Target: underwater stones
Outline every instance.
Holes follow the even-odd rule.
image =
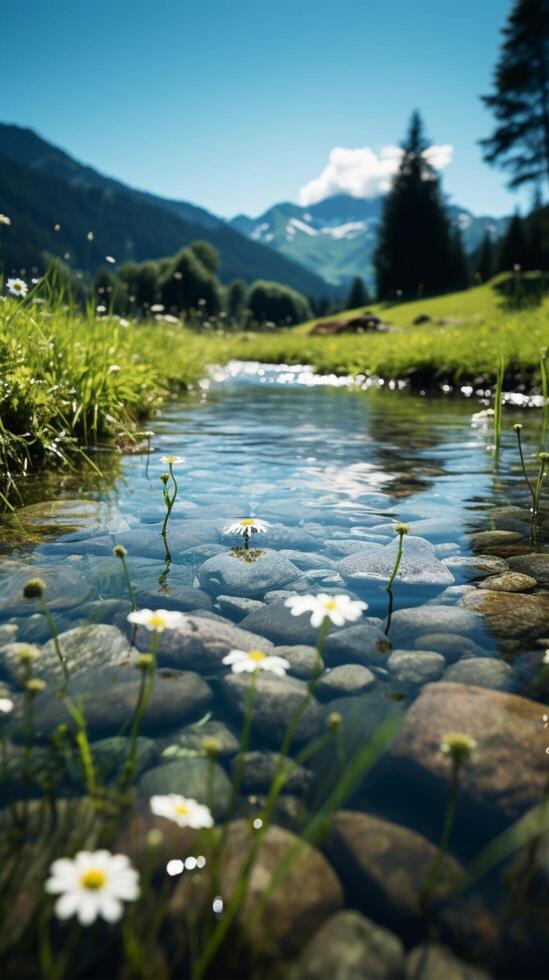
[[[207,592],[214,595],[225,595],[255,598],[263,596],[265,592],[282,586],[298,577],[300,573],[296,566],[272,549],[257,549],[248,552],[240,551],[238,556],[231,551],[209,558],[198,570],[198,576],[201,587]]]
[[[291,980],[392,980],[403,975],[404,963],[404,947],[396,935],[356,911],[349,910],[335,913],[322,925],[305,946],[290,973]],[[441,980],[441,975],[435,980]]]
[[[336,563],[333,559],[329,558],[324,554],[305,552],[307,553],[292,549],[283,549],[279,552],[294,564],[300,570],[305,571],[324,568],[329,569],[335,569]]]
[[[15,642],[17,637],[18,627],[16,623],[7,623],[0,625],[0,648],[8,644]]]
[[[340,883],[334,871],[320,852],[293,833],[273,823],[264,833],[249,876],[244,900],[237,914],[236,924],[242,939],[256,952],[279,957],[281,953],[296,953],[302,945],[304,940],[330,915],[339,909],[344,901]],[[229,825],[226,843],[219,862],[219,893],[225,896],[232,895],[253,847],[256,843],[256,835],[248,819],[234,821]],[[170,900],[169,913],[173,922],[182,923],[188,911],[191,896],[188,876],[183,875]],[[284,861],[286,874],[275,888],[276,872]],[[259,909],[260,915],[253,915]]]
[[[85,714],[88,733],[94,738],[117,734],[123,726],[130,723],[138,701],[140,688],[140,676],[136,668],[120,668],[99,671],[92,678],[89,673],[71,682],[71,694],[80,703]],[[205,707],[212,698],[212,691],[197,673],[171,670],[157,670],[155,689],[145,712],[141,729],[142,733],[153,732],[180,724]],[[43,693],[36,698],[35,719],[35,730],[39,738],[49,738],[59,724],[66,724],[73,729],[75,723],[61,700]]]
[[[411,788],[418,798],[429,798],[431,809],[437,819],[442,819],[450,788],[451,768],[448,757],[440,752],[440,740],[449,731],[462,731],[476,740],[477,747],[471,760],[463,766],[460,778],[460,800],[458,813],[466,813],[477,820],[477,830],[484,824],[490,832],[513,821],[541,801],[546,779],[546,737],[541,720],[544,709],[542,704],[519,696],[476,686],[441,681],[425,686],[407,713],[404,725],[388,754],[388,766],[383,775],[387,785],[398,785],[400,793]]]
[[[477,578],[482,576],[503,574],[509,570],[509,565],[504,559],[489,555],[477,555],[471,556],[457,555],[442,559],[443,564],[466,580]]]
[[[123,736],[113,736],[108,738],[95,741],[90,745],[95,769],[105,779],[110,779],[121,773],[128,759],[130,748],[130,739]],[[139,774],[154,764],[158,756],[158,747],[154,739],[138,736],[136,743],[135,776]]]
[[[414,641],[414,647],[419,650],[431,650],[443,655],[448,662],[454,662],[461,659],[464,656],[484,656],[484,650],[470,639],[462,635],[449,633],[429,633],[417,637]]]
[[[288,526],[278,523],[271,523],[265,532],[252,535],[252,547],[263,547],[276,550],[289,549],[300,551],[315,551],[319,546],[319,542],[316,537],[298,527]],[[242,546],[242,536],[238,534],[223,534],[223,541],[235,546]]]
[[[170,521],[167,538],[173,561],[177,563],[181,555],[189,549],[206,544],[218,543],[220,534],[221,524],[219,520],[194,519],[182,521]],[[113,544],[121,544],[127,549],[130,557],[140,557],[163,560],[165,556],[165,548],[161,533],[161,524],[153,525],[142,525],[125,533],[117,535]]]
[[[332,664],[345,664],[351,662],[362,664],[366,666],[386,666],[388,654],[393,646],[381,629],[367,622],[363,622],[352,626],[346,627],[328,635],[324,648],[325,662]]]
[[[545,587],[549,587],[549,553],[543,552],[510,557],[508,560],[508,564],[512,571],[521,573],[535,578],[539,585]]]
[[[269,653],[273,645],[266,639],[218,617],[211,618],[214,614],[206,611],[204,615],[190,615],[175,629],[163,632],[159,638],[159,662],[176,667],[191,667],[203,671],[220,667],[223,657],[232,649],[248,650],[259,649]],[[150,644],[150,635],[140,629],[137,636],[137,643],[140,649],[147,650]]]
[[[413,651],[393,650],[387,661],[387,666],[394,680],[404,685],[420,685],[436,680],[443,675],[446,665],[446,661],[440,653],[427,650],[417,649]]]
[[[318,654],[316,648],[313,646],[302,644],[297,644],[292,646],[288,645],[278,646],[272,651],[274,655],[282,657],[288,661],[290,665],[288,672],[291,675],[307,680],[311,678],[316,671],[318,660]]]
[[[444,676],[446,682],[469,684],[499,690],[508,690],[513,686],[514,678],[514,671],[509,665],[503,661],[486,657],[474,657],[461,660],[449,667]]]
[[[404,976],[406,980],[460,980],[489,980],[489,975],[482,970],[458,959],[449,947],[434,943],[424,943],[412,949],[406,957]]]
[[[481,551],[485,550],[489,552],[493,551],[497,555],[500,548],[516,544],[524,540],[523,534],[517,531],[501,530],[490,530],[486,531],[475,532],[469,535],[470,542],[473,548]]]
[[[58,564],[45,565],[25,564],[13,561],[5,561],[0,564],[0,613],[16,616],[29,616],[42,610],[37,599],[26,599],[23,595],[23,587],[30,579],[39,578],[45,582],[44,596],[51,610],[66,609],[83,604],[94,593],[93,583],[89,582],[80,574],[77,564],[68,567]]]
[[[392,617],[390,633],[390,638],[394,644],[401,643],[405,644],[424,634],[439,633],[463,634],[467,637],[482,626],[482,618],[468,608],[431,605],[424,605],[419,607],[397,610]]]
[[[201,609],[212,610],[212,601],[211,596],[201,590],[188,586],[177,586],[173,587],[168,577],[167,592],[158,588],[154,591],[148,591],[144,589],[138,589],[136,593],[136,601],[138,608],[149,608],[154,609],[160,607],[164,609],[185,612],[189,612]]]
[[[479,583],[479,588],[495,591],[512,592],[528,592],[533,590],[537,585],[536,579],[528,575],[517,572],[508,572],[498,575],[490,576]]]
[[[92,671],[107,666],[114,666],[130,663],[138,655],[131,648],[126,637],[116,626],[105,624],[92,624],[84,626],[76,627],[60,634],[58,638],[62,654],[66,659],[68,671],[72,675],[86,671]],[[62,668],[56,654],[54,641],[50,640],[42,647],[39,659],[35,663],[35,672],[43,676],[53,676],[62,677]]]
[[[200,803],[210,805],[214,816],[220,817],[228,805],[231,794],[231,783],[225,771],[216,762],[197,756],[190,756],[161,764],[148,770],[142,777],[139,783],[139,792],[143,796],[163,795],[173,793],[182,795],[188,798],[195,799]],[[163,825],[165,821],[159,820],[159,826]]]
[[[483,616],[489,629],[504,641],[531,640],[541,636],[546,632],[549,621],[549,594],[541,593],[533,595],[529,594],[492,591],[487,590],[478,590],[463,597],[459,604],[469,610],[474,610]]]
[[[276,775],[284,774],[283,791],[298,791],[306,789],[312,775],[307,769],[288,758],[283,758],[278,752],[262,751],[249,751],[233,761],[232,772],[234,778],[242,764],[241,789],[245,792],[268,792]]]
[[[223,614],[239,620],[251,612],[255,610],[263,607],[264,603],[258,600],[248,598],[232,596],[218,595],[216,601]]]
[[[328,700],[345,695],[353,695],[361,693],[375,682],[375,677],[369,669],[359,664],[345,664],[336,667],[324,673],[319,679],[315,687],[315,694],[322,700]]]
[[[442,587],[454,583],[454,578],[451,572],[436,556],[432,545],[422,538],[408,535],[404,542],[404,551],[397,578],[399,585],[410,585]],[[397,535],[387,546],[371,545],[366,549],[350,555],[340,561],[337,567],[340,574],[347,582],[353,585],[363,581],[385,583],[389,580],[395,564],[399,541]]]
[[[234,756],[239,751],[239,740],[227,725],[223,722],[211,720],[197,725],[189,725],[170,738],[166,738],[162,754],[165,759],[177,758],[179,753],[197,753],[205,756],[204,739],[215,739],[218,746],[217,755],[221,758]]]
[[[293,616],[289,608],[285,606],[285,598],[276,599],[247,616],[241,622],[241,627],[266,636],[275,643],[284,645],[315,644],[318,637],[318,630],[310,625],[310,615]]]
[[[335,815],[326,848],[328,856],[341,878],[351,903],[366,915],[373,915],[403,936],[413,935],[420,925],[423,914],[421,906],[421,887],[437,853],[437,848],[423,836],[404,826],[358,811],[342,810]],[[445,857],[434,896],[439,899],[460,881],[461,867],[451,857]]]
[[[255,683],[252,726],[269,743],[279,747],[297,710],[301,708],[308,693],[308,686],[298,679],[286,676],[281,677],[264,673],[258,676]],[[223,679],[220,689],[229,707],[239,718],[243,720],[246,710],[250,680],[250,675],[230,673]],[[322,713],[315,698],[311,697],[299,720],[294,741],[301,743],[307,740],[317,733],[322,725]]]

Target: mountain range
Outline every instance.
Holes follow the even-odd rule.
[[[383,196],[365,199],[339,194],[305,208],[290,202],[278,203],[256,218],[241,214],[227,222],[207,210],[186,201],[173,200],[130,187],[78,161],[31,130],[13,125],[0,124],[0,211],[10,216],[11,225],[1,239],[5,271],[42,267],[45,255],[67,256],[71,266],[95,272],[110,254],[120,262],[160,258],[174,254],[182,247],[202,238],[217,247],[220,259],[218,274],[223,284],[240,277],[248,284],[259,278],[281,282],[311,297],[342,295],[355,275],[363,278],[369,286],[373,286],[373,258],[382,212]],[[461,230],[466,252],[474,252],[487,229],[495,239],[504,233],[509,218],[475,217],[471,212],[450,203],[446,204],[450,220]],[[93,230],[93,241],[87,241],[88,232]]]
[[[255,219],[242,214],[232,219],[231,225],[252,240],[268,245],[287,257],[304,265],[333,286],[345,287],[354,276],[360,276],[372,287],[374,282],[373,258],[382,214],[383,196],[364,199],[341,194],[331,197],[311,206],[301,207],[290,202],[277,204]],[[448,216],[453,224],[460,229],[465,250],[469,255],[477,249],[486,231],[490,231],[493,240],[504,234],[509,218],[476,217],[468,210],[447,203]]]

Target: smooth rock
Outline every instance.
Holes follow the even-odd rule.
[[[294,564],[299,570],[306,571],[321,568],[328,568],[335,571],[336,565],[336,561],[327,557],[327,555],[314,552],[303,552],[291,549],[283,549],[279,552]]]
[[[350,903],[366,915],[373,915],[391,928],[396,928],[402,937],[416,936],[422,917],[420,890],[437,852],[437,847],[421,835],[404,826],[358,811],[338,811],[333,821],[331,833],[326,845],[328,855],[345,886]],[[438,885],[435,889],[435,898],[439,898],[460,882],[461,868],[451,857],[446,857],[442,866]]]
[[[318,654],[316,647],[303,644],[298,644],[291,646],[284,645],[275,647],[273,654],[283,657],[289,662],[290,666],[288,673],[302,679],[309,680],[317,670]]]
[[[199,609],[212,610],[212,597],[202,590],[187,586],[178,585],[174,587],[173,579],[168,578],[168,591],[159,588],[155,591],[149,591],[138,588],[136,594],[136,600],[138,608],[149,608],[153,609],[160,608],[184,612],[190,612]]]
[[[219,818],[227,808],[231,795],[231,783],[225,771],[216,763],[200,757],[188,757],[159,765],[147,771],[142,777],[139,783],[139,792],[144,796],[163,795],[173,793],[194,799],[203,804],[211,804],[212,813]]]
[[[508,690],[513,686],[514,671],[505,661],[484,657],[474,657],[461,660],[448,668],[444,676],[444,682],[470,684],[482,687],[500,690]]]
[[[179,668],[188,667],[204,671],[221,667],[222,658],[232,649],[248,650],[259,649],[269,653],[273,645],[267,640],[241,628],[228,621],[215,618],[208,611],[207,615],[189,615],[177,629],[167,630],[160,634],[159,651],[159,662]],[[136,642],[140,649],[147,649],[150,643],[149,635],[139,629]]]
[[[325,662],[331,664],[337,664],[353,662],[362,664],[366,666],[386,666],[388,653],[391,649],[391,643],[381,629],[367,622],[361,622],[356,625],[347,627],[328,635],[324,648]]]
[[[311,778],[311,774],[307,769],[288,758],[283,759],[279,753],[267,751],[249,751],[232,761],[232,774],[234,779],[239,768],[242,764],[241,789],[245,792],[265,792],[270,789],[275,776],[284,773],[284,791],[305,791]]]
[[[202,588],[207,592],[214,595],[226,595],[250,598],[259,598],[267,591],[278,588],[298,577],[300,573],[296,566],[272,549],[251,549],[249,555],[256,555],[255,560],[245,559],[246,552],[240,552],[238,558],[234,552],[227,552],[208,559],[198,570],[198,577]]]
[[[0,563],[0,613],[9,616],[29,616],[42,610],[38,599],[28,599],[23,596],[23,588],[30,579],[41,578],[45,584],[45,598],[51,611],[66,609],[83,604],[93,594],[94,588],[93,583],[85,580],[80,574],[77,565],[68,568],[57,564],[46,565],[26,564],[16,561],[6,560]]]
[[[240,620],[245,616],[254,611],[263,607],[264,603],[259,600],[241,597],[218,595],[216,601],[217,605],[223,614],[235,619]]]
[[[486,531],[476,532],[470,534],[470,540],[473,547],[481,550],[494,548],[496,549],[502,545],[513,544],[523,540],[523,536],[520,532],[504,530],[490,530]]]
[[[407,685],[419,685],[436,680],[442,676],[446,666],[446,662],[443,656],[439,653],[427,650],[417,649],[413,651],[394,650],[388,658],[387,666],[392,676],[396,682]]]
[[[440,752],[440,742],[448,731],[464,732],[475,739],[477,748],[473,757],[463,768],[460,777],[460,796],[456,828],[467,826],[474,820],[475,832],[483,835],[515,821],[526,811],[540,802],[546,782],[546,734],[540,720],[546,708],[538,702],[515,695],[480,687],[455,683],[439,682],[425,686],[408,711],[404,725],[387,756],[388,768],[380,773],[389,791],[394,784],[400,793],[412,792],[418,800],[429,799],[432,818],[441,821],[446,806],[451,778],[451,768],[447,757]]]
[[[359,694],[375,682],[375,677],[369,669],[359,664],[344,664],[327,671],[319,679],[315,688],[315,694],[322,700],[329,700],[344,695],[352,695]]]
[[[508,564],[512,571],[521,573],[535,578],[538,584],[546,588],[549,587],[549,553],[543,552],[510,557],[508,560]]]
[[[404,961],[404,947],[397,936],[356,911],[349,910],[336,913],[325,922],[305,946],[291,972],[292,980],[394,980],[403,975]]]
[[[130,737],[118,736],[107,738],[92,742],[90,746],[95,767],[103,779],[112,779],[122,772],[129,755],[130,745]],[[138,736],[136,743],[136,754],[134,775],[138,775],[154,764],[158,756],[158,747],[154,739]]]
[[[415,947],[409,952],[406,958],[404,975],[406,980],[489,980],[489,975],[482,970],[458,959],[449,947],[433,943],[425,943]]]
[[[127,639],[119,629],[113,625],[91,624],[69,630],[59,635],[59,643],[62,654],[66,658],[69,674],[73,676],[85,671],[94,671],[103,667],[125,665],[135,662],[136,652],[131,649]],[[50,640],[41,649],[40,659],[36,663],[36,672],[42,675],[62,677],[62,668],[55,651],[54,641]]]
[[[419,636],[414,641],[414,648],[421,650],[431,650],[443,655],[448,662],[454,662],[460,659],[464,656],[483,656],[485,651],[473,641],[462,635],[449,633],[428,633]]]
[[[281,745],[289,725],[309,692],[305,683],[295,678],[272,675],[265,672],[257,677],[253,709],[252,727],[271,744],[277,747]],[[243,674],[229,674],[223,679],[220,689],[230,708],[242,719],[245,714],[251,677]],[[322,713],[316,700],[313,696],[300,718],[294,741],[300,743],[307,740],[317,733],[322,724]]]
[[[250,614],[241,621],[241,627],[267,637],[275,643],[285,645],[313,645],[317,642],[319,630],[310,625],[310,613],[294,617],[289,608],[285,606],[285,597],[268,603],[265,607]]]
[[[490,575],[503,574],[509,570],[509,565],[504,559],[489,555],[476,555],[472,556],[456,555],[443,559],[442,563],[467,580],[478,578],[482,576]]]
[[[448,568],[435,556],[433,546],[422,538],[408,535],[405,540],[403,556],[398,573],[397,580],[400,585],[416,585],[441,587],[453,583],[454,577]],[[396,536],[387,546],[371,545],[366,549],[350,555],[338,563],[338,572],[348,583],[353,584],[364,581],[388,582],[394,567],[399,542]]]
[[[298,527],[286,526],[279,523],[271,523],[266,531],[262,533],[256,533],[252,535],[251,548],[267,548],[279,550],[315,551],[322,545],[314,536]],[[234,546],[242,546],[242,537],[238,534],[233,535],[223,534],[223,541]]]
[[[164,759],[173,759],[194,754],[205,756],[204,739],[215,739],[219,746],[218,754],[220,758],[235,756],[239,749],[239,739],[224,722],[211,720],[206,722],[188,726],[170,737],[166,738],[162,753]]]
[[[495,591],[510,592],[528,592],[536,588],[537,582],[535,578],[518,572],[508,572],[498,575],[490,576],[479,583],[479,588]]]
[[[459,603],[468,610],[473,610],[483,616],[489,628],[499,637],[506,640],[533,640],[543,635],[549,622],[549,595],[545,593],[532,594],[513,593],[484,590],[479,590],[464,597]]]
[[[285,953],[295,953],[326,918],[341,907],[343,900],[341,885],[335,873],[321,853],[289,831],[273,824],[265,832],[249,876],[245,897],[237,916],[236,925],[241,927],[243,935],[255,952],[278,957]],[[230,823],[226,844],[220,861],[219,876],[219,892],[225,896],[231,896],[255,840],[255,834],[248,820],[239,820]],[[183,875],[170,900],[168,913],[175,926],[185,920],[192,895],[188,875]],[[286,873],[276,888],[271,888],[275,874],[284,860]],[[254,916],[256,909],[261,909],[260,915]]]
[[[436,633],[442,633],[463,634],[468,637],[474,632],[482,628],[482,618],[469,609],[453,607],[424,605],[418,607],[399,610],[393,613],[389,636],[394,644],[401,643],[405,644],[425,634]]]

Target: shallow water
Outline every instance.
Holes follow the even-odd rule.
[[[172,608],[238,623],[251,611],[252,620],[242,626],[279,644],[314,643],[314,633],[293,634],[290,613],[271,621],[253,619],[273,602],[278,609],[285,593],[344,591],[368,603],[367,620],[388,639],[385,647],[368,658],[349,641],[327,648],[326,666],[363,663],[373,679],[352,697],[324,688],[320,710],[342,713],[348,749],[364,742],[387,717],[416,703],[425,682],[444,680],[463,658],[506,662],[506,674],[466,676],[463,682],[499,691],[504,715],[506,693],[542,700],[547,688],[539,685],[544,632],[542,607],[535,624],[520,628],[520,597],[498,612],[500,619],[471,612],[463,597],[477,589],[489,571],[456,563],[452,559],[481,554],[506,562],[530,553],[528,495],[518,463],[513,422],[521,420],[526,451],[539,448],[540,411],[506,411],[503,444],[495,459],[491,422],[470,420],[485,404],[475,398],[423,397],[399,391],[351,389],[302,369],[231,365],[194,394],[168,405],[151,423],[153,452],[118,456],[96,453],[105,475],[62,474],[28,480],[25,505],[14,518],[5,518],[0,571],[0,626],[17,625],[17,634],[4,632],[3,639],[45,643],[50,635],[43,615],[20,595],[23,583],[32,575],[44,576],[60,633],[86,623],[112,623],[129,634],[127,592],[119,559],[112,556],[113,545],[123,543],[139,606]],[[250,515],[274,525],[266,536],[254,535],[253,546],[279,551],[295,568],[295,576],[279,575],[268,588],[245,587],[238,597],[253,603],[231,602],[230,591],[220,602],[201,568],[210,556],[228,552],[239,541],[224,534],[225,523]],[[408,826],[437,841],[445,791],[428,780],[419,798],[411,799],[409,771],[402,785],[382,765],[347,805]],[[395,541],[395,522],[410,524],[409,552],[418,537],[429,543],[423,552],[433,563],[435,580],[426,585],[396,579],[391,598],[385,590],[386,577],[348,580],[340,564],[345,556]],[[173,747],[193,722],[223,721],[238,738],[240,716],[221,686],[222,670],[208,662],[177,662],[161,648],[159,666],[193,668],[210,683],[214,698],[180,722],[158,720],[145,733],[157,741],[148,768],[177,757]],[[466,861],[525,808],[522,802],[498,813],[497,793],[478,800],[473,789],[452,844],[455,856]],[[180,489],[167,534],[171,561],[167,561],[160,530],[164,512],[160,482],[163,454],[184,455],[185,463],[175,467]],[[338,761],[331,747],[310,763],[311,780],[303,798],[313,809],[338,770]],[[431,673],[409,675],[388,659],[392,648],[420,656],[422,635],[430,638]],[[254,749],[276,748],[272,734],[262,728],[254,735]],[[456,946],[471,944],[475,958],[487,965],[485,948],[460,934]],[[48,691],[38,698],[37,715],[44,700],[44,731],[50,734],[59,714],[48,723]],[[535,956],[536,939],[521,933],[518,949]],[[91,740],[118,734],[102,719]],[[548,595],[540,582],[526,591],[542,603]],[[474,539],[475,532],[506,531],[509,537]],[[424,627],[405,612],[429,609]],[[478,819],[477,803],[486,819],[474,834],[466,822]],[[398,931],[399,919],[393,908],[382,921]],[[82,673],[81,690],[97,684],[97,677]],[[14,689],[14,671],[3,673],[8,691]],[[262,784],[251,775],[250,791],[261,794]],[[457,626],[446,619],[449,610],[457,610]],[[138,634],[137,645],[147,650],[148,637]],[[542,527],[537,548],[547,550]],[[351,886],[346,892],[351,906],[357,902]],[[453,637],[451,650],[439,634]],[[400,934],[410,941],[409,923]]]

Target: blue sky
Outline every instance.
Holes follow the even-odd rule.
[[[454,201],[479,213],[503,214],[529,199],[506,191],[504,174],[484,164],[476,141],[491,132],[492,119],[477,97],[489,90],[500,34],[511,0],[200,0],[3,0],[0,82],[4,95],[2,121],[30,126],[84,162],[141,188],[195,202],[226,216],[242,211],[255,215],[279,200],[298,200],[300,190],[321,175],[333,147],[380,149],[400,142],[412,109],[421,109],[433,144],[454,146],[452,162],[443,170],[444,188]]]

